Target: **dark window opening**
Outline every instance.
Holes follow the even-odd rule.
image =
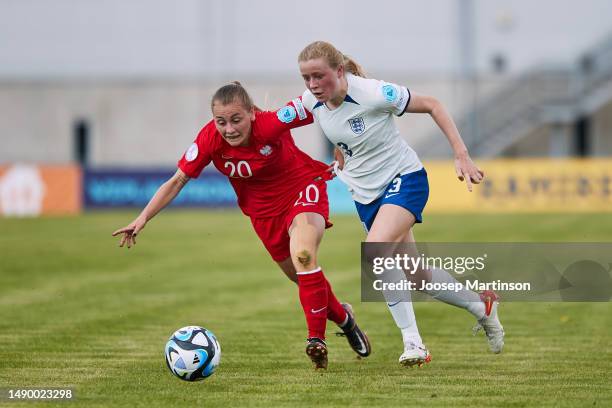
[[[74,122],[73,127],[74,153],[74,160],[83,166],[87,166],[89,159],[90,127],[89,120],[84,119],[79,119]]]
[[[587,117],[582,117],[577,120],[575,128],[575,155],[581,157],[590,156],[590,119]]]
[[[491,61],[493,72],[497,74],[502,74],[506,72],[508,67],[508,63],[506,58],[505,55],[501,54],[502,53],[498,53],[494,55],[493,56],[491,60]]]

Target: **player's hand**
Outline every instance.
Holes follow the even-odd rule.
[[[327,181],[332,180],[336,177],[335,168],[336,163],[335,161],[331,163],[330,163],[326,169],[325,170],[324,174],[320,179]]]
[[[123,247],[126,243],[128,248],[136,244],[136,237],[141,230],[145,227],[147,221],[145,217],[140,216],[127,226],[119,229],[113,232],[112,236],[116,236],[122,234],[121,241],[120,239],[119,247]]]
[[[338,168],[341,170],[343,170],[344,164],[344,157],[341,151],[336,146],[334,149],[334,159],[337,163],[338,161]]]
[[[326,170],[327,173],[328,171],[331,175],[331,179],[332,179],[337,175],[337,171],[343,169],[344,165],[344,157],[341,151],[336,147],[334,150],[334,161],[330,164]]]
[[[455,168],[457,176],[460,181],[465,181],[467,185],[468,191],[472,192],[472,184],[478,184],[482,182],[484,178],[484,172],[476,166],[468,154],[466,153],[455,157]]]

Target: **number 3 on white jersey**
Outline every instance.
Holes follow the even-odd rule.
[[[232,178],[240,177],[241,178],[247,178],[252,177],[252,172],[250,167],[247,161],[241,160],[236,165],[232,162],[228,161],[225,162],[224,167],[226,168],[230,167],[230,173],[229,177]],[[238,172],[238,176],[234,175]]]
[[[310,184],[304,190],[300,192],[298,198],[294,204],[294,206],[301,205],[306,206],[310,205],[314,205],[318,203],[320,194],[318,189],[316,185]],[[306,202],[302,201],[303,198],[305,198]]]

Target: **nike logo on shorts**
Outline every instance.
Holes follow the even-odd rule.
[[[401,193],[394,193],[392,194],[386,194],[385,197],[386,198],[392,197]]]

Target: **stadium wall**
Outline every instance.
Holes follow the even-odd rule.
[[[556,159],[535,159],[478,161],[478,165],[485,171],[486,178],[483,184],[475,187],[472,193],[468,192],[465,183],[457,180],[452,161],[425,161],[430,183],[430,196],[426,209],[428,213],[586,212],[612,212],[612,159]],[[5,216],[74,215],[88,210],[122,208],[141,209],[162,183],[176,170],[172,167],[152,169],[114,168],[92,169],[69,165],[37,165],[15,164],[0,167],[0,213]],[[213,169],[206,169],[199,178],[190,182],[171,206],[187,208],[236,208],[236,198],[227,178]],[[336,178],[328,184],[331,212],[336,214],[355,213],[354,206],[346,187]]]
[[[26,162],[59,164],[75,161],[75,135],[78,124],[83,123],[87,126],[88,142],[86,165],[94,167],[173,167],[180,156],[193,140],[202,126],[211,119],[210,99],[219,84],[200,80],[185,81],[144,80],[140,81],[72,81],[0,82],[0,163]],[[471,107],[471,83],[452,78],[415,78],[380,75],[389,81],[407,85],[412,91],[434,95],[444,102],[454,116],[458,117]],[[242,83],[249,91],[257,105],[264,109],[273,109],[302,94],[303,85],[296,74],[296,78],[257,79],[241,78]],[[325,160],[329,157],[331,146],[321,134],[319,128],[315,125],[293,130],[297,146],[315,158]],[[427,115],[407,115],[397,121],[400,132],[418,150],[419,143],[427,143],[435,124]],[[501,77],[482,80],[479,91],[482,96],[496,89],[504,82]]]

